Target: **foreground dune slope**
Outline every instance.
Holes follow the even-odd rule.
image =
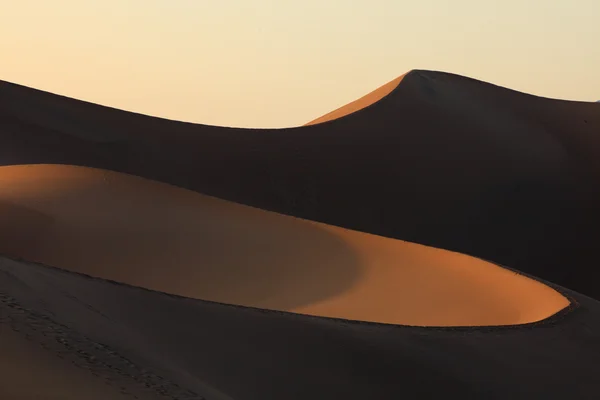
[[[481,260],[451,252],[293,218],[215,199],[186,190],[128,175],[90,168],[54,165],[0,167],[0,221],[3,227],[0,252],[9,255],[99,277],[174,294],[226,303],[341,318],[399,324],[429,326],[500,325],[527,323],[547,318],[568,306],[569,301],[555,290],[543,284]]]
[[[3,353],[1,364],[9,363],[19,369],[25,357],[37,364],[28,367],[32,380],[27,384],[48,383],[48,393],[56,393],[63,381],[49,382],[39,377],[60,374],[73,379],[57,399],[94,398],[96,391],[107,399],[120,398],[106,394],[110,391],[123,391],[139,399],[161,399],[258,400],[443,398],[528,399],[558,398],[595,399],[600,389],[598,378],[600,347],[599,302],[567,290],[575,305],[542,323],[506,328],[415,328],[342,321],[229,306],[176,297],[90,278],[42,266],[0,258],[0,336],[10,344],[19,339],[7,329],[15,330],[36,348]],[[31,394],[31,388],[22,388],[23,381],[0,380],[0,398],[11,399],[5,393]],[[62,360],[80,368],[80,373],[66,368],[51,371]],[[90,385],[87,395],[78,390],[83,383]],[[98,390],[94,380],[106,385],[105,391]]]
[[[88,166],[129,173],[260,208],[343,227],[457,251],[501,263],[600,299],[600,269],[588,268],[589,260],[597,259],[600,192],[600,110],[595,103],[571,102],[535,97],[455,75],[428,71],[413,71],[405,75],[395,88],[366,108],[323,123],[303,127],[274,130],[234,129],[170,121],[111,109],[7,83],[0,83],[0,164],[56,163]]]
[[[34,400],[38,399],[79,400],[83,399],[96,400],[127,400],[131,398],[127,389],[123,390],[116,385],[107,385],[110,380],[103,376],[94,376],[79,365],[72,363],[69,359],[69,350],[63,348],[59,350],[50,349],[46,342],[43,348],[38,341],[21,331],[14,331],[10,325],[3,325],[4,321],[0,321],[0,381],[0,398],[10,400]],[[153,398],[154,393],[148,392],[148,398]]]

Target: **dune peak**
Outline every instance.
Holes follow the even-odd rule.
[[[408,72],[379,87],[371,92],[349,103],[330,112],[307,123],[304,126],[314,125],[339,119],[358,112],[372,106],[381,101],[388,96],[399,86],[401,82],[410,72]]]

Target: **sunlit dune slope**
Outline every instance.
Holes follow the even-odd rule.
[[[337,119],[361,110],[379,101],[391,93],[400,83],[406,74],[404,74],[389,82],[364,96],[326,114],[305,124],[305,126],[317,124]]]
[[[518,324],[540,320],[569,305],[567,299],[547,286],[491,264],[464,255],[302,220],[227,202],[145,179],[102,170],[69,166],[35,165],[0,167],[0,193],[10,224],[3,224],[3,230],[16,233],[15,240],[31,243],[30,247],[12,243],[8,234],[0,244],[2,252],[19,251],[10,255],[99,277],[184,296],[235,304],[341,318],[423,326],[484,325]],[[37,225],[34,215],[43,215]],[[24,215],[22,223],[13,215]],[[12,213],[11,204],[15,206],[17,214]]]
[[[430,71],[411,71],[385,96],[368,107],[325,123],[287,129],[235,129],[178,122],[129,113],[6,83],[0,83],[0,165],[27,164],[70,164],[113,170],[160,181],[235,202],[306,219],[472,255],[497,262],[600,299],[600,269],[588,268],[589,261],[597,258],[600,193],[600,110],[595,103],[573,102],[539,98],[456,75]]]

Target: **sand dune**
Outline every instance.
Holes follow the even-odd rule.
[[[1,326],[0,337],[0,393],[0,398],[8,400],[33,400],[37,399],[52,400],[79,400],[83,399],[96,400],[124,400],[131,399],[126,389],[122,394],[120,388],[106,385],[103,378],[95,377],[87,371],[68,360],[41,346],[39,342],[28,338],[6,326]],[[147,399],[154,398],[153,393],[148,393]]]
[[[374,104],[389,95],[392,91],[396,89],[406,74],[404,74],[399,77],[391,81],[371,92],[354,101],[351,102],[322,116],[305,124],[305,126],[321,123],[338,119],[361,110]]]
[[[600,110],[593,104],[538,98],[455,75],[414,70],[367,95],[301,127],[275,130],[234,129],[176,122],[121,111],[0,82],[0,368],[0,399],[122,399],[220,400],[460,398],[512,399],[547,398],[595,399],[599,391],[600,303],[571,289],[600,298],[599,269],[590,268],[597,256],[600,192]],[[529,278],[480,259],[434,247],[459,251],[508,265],[567,287]]]
[[[7,83],[0,83],[0,165],[48,163],[79,165],[124,172],[260,208],[338,226],[461,252],[498,262],[600,299],[600,270],[587,267],[597,257],[600,193],[597,189],[600,176],[600,111],[594,103],[560,101],[531,96],[455,75],[428,71],[411,71],[394,88],[390,85],[380,95],[390,92],[367,108],[321,124],[279,130],[233,129],[164,120],[102,107]]]
[[[160,393],[159,399],[182,400],[214,400],[397,399],[403,397],[412,399],[452,397],[474,399],[595,399],[599,391],[598,370],[600,350],[600,303],[565,289],[576,305],[543,323],[503,328],[416,328],[341,321],[207,303],[114,284],[24,262],[16,263],[0,256],[0,317],[5,318],[33,343],[44,345],[52,358],[60,355],[83,369],[82,373],[71,373],[73,387],[65,387],[64,398],[78,390],[80,383],[87,383],[94,390],[92,379],[107,383],[107,389],[125,390],[141,399],[152,399],[151,393]],[[20,363],[24,357],[33,360],[23,349],[19,354],[3,353],[2,362]],[[6,389],[15,382],[0,380]],[[90,392],[78,398],[93,398]],[[44,370],[45,375],[62,371]],[[31,374],[39,374],[38,370],[31,367]]]
[[[234,304],[340,318],[421,326],[495,325],[528,323],[546,318],[568,306],[569,301],[552,288],[499,267],[464,255],[297,219],[223,201],[171,186],[113,172],[72,166],[33,165],[0,168],[0,200],[32,211],[21,223],[16,219],[8,229],[20,243],[29,232],[35,236],[36,245],[11,255],[103,278],[183,296]],[[0,252],[5,254],[18,247],[7,237],[0,245]],[[32,215],[43,215],[41,230]]]

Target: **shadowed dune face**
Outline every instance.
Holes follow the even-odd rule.
[[[570,304],[567,299],[554,290],[538,282],[469,256],[284,216],[227,202],[182,189],[132,176],[97,169],[52,165],[27,165],[0,168],[0,201],[25,210],[22,225],[16,213],[4,229],[16,232],[15,238],[24,237],[22,230],[35,230],[36,215],[43,228],[37,236],[38,245],[30,248],[11,242],[11,236],[5,237],[0,249],[23,258],[99,277],[184,296],[235,304],[349,319],[427,326],[490,325],[518,324],[542,320]]]
[[[600,299],[600,269],[587,268],[589,261],[597,258],[600,193],[600,110],[595,103],[569,102],[535,97],[451,74],[429,71],[410,71],[394,89],[391,83],[374,98],[384,96],[366,108],[323,123],[289,129],[236,129],[170,121],[107,108],[0,81],[0,164],[71,164],[123,172],[166,183],[235,202],[311,220],[464,253],[491,260]]]
[[[371,92],[354,101],[351,102],[320,117],[305,124],[305,126],[318,124],[341,118],[354,113],[372,105],[381,100],[395,90],[406,74],[404,74]]]
[[[1,328],[0,341],[0,375],[0,398],[8,400],[33,400],[37,399],[54,400],[79,400],[83,399],[96,400],[126,400],[132,398],[126,393],[122,393],[117,388],[108,386],[103,380],[95,377],[87,371],[78,367],[69,361],[58,357],[40,346],[36,341],[31,341],[19,334],[12,331],[10,327],[5,326]],[[147,393],[147,399],[159,398]]]
[[[0,244],[3,254],[17,257],[23,254],[28,254],[33,255],[38,254],[40,245],[43,245],[44,241],[52,231],[53,218],[43,213],[18,204],[1,200],[9,196],[0,187]]]
[[[160,393],[159,399],[195,400],[202,398],[217,400],[397,399],[400,395],[409,399],[461,398],[466,399],[593,399],[600,388],[597,375],[599,357],[600,303],[572,292],[579,306],[539,325],[497,329],[425,329],[351,323],[232,307],[164,295],[160,293],[115,284],[25,262],[17,262],[0,256],[0,330],[8,327],[1,322],[8,320],[13,328],[36,344],[75,363],[117,389],[124,388],[139,399],[147,399],[149,392]],[[0,364],[19,367],[32,358],[11,350],[12,341],[10,337],[6,343],[9,352],[2,352]],[[73,374],[78,383],[86,383],[85,376]],[[91,394],[80,399],[93,398]],[[50,368],[61,367],[55,363]]]

